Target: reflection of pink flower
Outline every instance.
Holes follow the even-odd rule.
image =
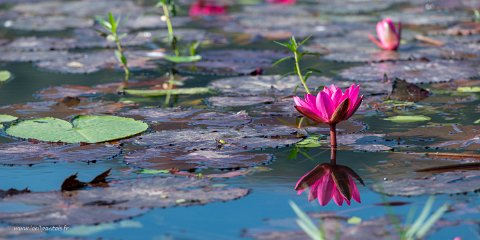
[[[377,39],[371,35],[369,35],[370,40],[376,44],[376,45],[385,50],[397,50],[400,44],[401,38],[401,22],[398,23],[398,30],[395,26],[393,22],[389,17],[377,23],[377,27],[376,27],[378,38]]]
[[[266,0],[268,3],[277,4],[292,5],[296,3],[296,0]]]
[[[189,16],[193,17],[200,16],[207,16],[222,15],[226,13],[226,8],[225,6],[217,5],[215,2],[206,0],[198,0],[192,4],[189,10]]]
[[[357,174],[351,169],[346,166],[340,165],[334,165],[326,163],[318,165],[312,170],[300,178],[295,187],[298,194],[301,194],[305,189],[310,188],[308,195],[308,200],[311,201],[315,199],[323,206],[327,205],[332,198],[337,205],[341,206],[345,200],[349,206],[352,198],[359,203],[361,203],[360,194],[353,178],[352,177],[356,178],[362,185],[364,185],[363,181],[358,174]]]
[[[315,96],[311,94],[306,94],[304,100],[296,96],[294,97],[295,107],[300,113],[314,121],[320,123],[325,123],[330,125],[334,125],[341,121],[346,120],[351,117],[360,105],[363,99],[363,95],[359,97],[360,90],[360,86],[353,84],[344,92],[339,88],[332,84],[330,87],[324,87],[324,89]]]

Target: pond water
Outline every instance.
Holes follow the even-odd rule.
[[[155,7],[155,1],[15,1],[2,0],[0,15],[0,69],[9,71],[13,77],[0,84],[0,113],[16,116],[18,120],[4,123],[0,136],[0,238],[39,238],[191,239],[309,239],[294,221],[297,217],[289,204],[290,200],[316,220],[321,218],[330,239],[400,239],[395,229],[408,219],[413,209],[415,220],[431,196],[435,196],[432,212],[447,203],[448,209],[426,235],[426,239],[480,239],[480,172],[479,27],[472,9],[480,7],[480,3],[473,1],[437,1],[427,4],[423,1],[297,1],[220,1],[221,14],[213,16],[188,16],[188,10],[195,1],[183,0],[178,3],[179,15],[172,18],[181,48],[195,41],[200,43],[198,53],[203,59],[192,63],[171,63],[161,57],[152,57],[151,51],[171,54],[166,38],[167,30],[161,9]],[[292,96],[304,94],[297,76],[280,76],[292,71],[294,62],[290,59],[272,67],[274,61],[291,54],[273,41],[285,42],[293,33],[299,40],[312,35],[303,49],[318,53],[302,59],[301,65],[322,70],[307,81],[311,89],[332,84],[345,88],[354,83],[360,83],[364,101],[355,115],[338,126],[338,145],[335,163],[348,167],[363,179],[364,185],[355,180],[362,201],[340,206],[331,201],[324,207],[316,199],[308,202],[308,191],[298,195],[294,188],[299,179],[318,165],[330,162],[329,130],[327,125],[304,120],[298,129],[301,114],[295,111]],[[64,144],[15,137],[12,129],[21,126],[21,121],[37,118],[54,117],[70,121],[77,115],[110,115],[133,118],[147,123],[149,128],[106,143]],[[119,29],[128,34],[123,41],[132,74],[126,93],[116,93],[124,74],[114,57],[114,46],[94,31],[100,27],[92,19],[97,16],[105,16],[108,11],[123,18]],[[375,34],[376,22],[388,16],[403,23],[402,42],[397,52],[381,50],[368,39],[368,34]],[[146,97],[129,94],[128,89],[164,90],[171,72],[180,84],[175,89],[209,87],[209,93],[173,95],[167,104],[164,97]],[[110,168],[107,183],[87,183],[75,191],[60,191],[63,181],[76,172],[79,181],[88,181]],[[43,119],[24,129],[21,136],[47,136],[55,130],[41,131],[37,126]],[[106,130],[85,125],[84,138],[89,139],[110,133]],[[39,226],[64,226],[69,229],[42,231],[33,230]],[[110,122],[105,128],[130,128],[126,123]],[[28,188],[28,193],[3,192],[11,188],[20,190]],[[418,93],[420,88],[429,90],[425,97]],[[74,130],[68,128],[61,133],[67,135]],[[419,35],[430,39],[423,42]]]

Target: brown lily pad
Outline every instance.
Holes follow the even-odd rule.
[[[422,100],[426,98],[430,95],[430,92],[414,84],[413,84],[401,79],[395,79],[393,83],[392,91],[388,97],[390,99],[401,101],[406,101],[417,102]]]
[[[211,202],[228,201],[243,197],[249,193],[249,189],[237,188],[213,187],[209,181],[196,179],[171,177],[165,178],[156,177],[154,178],[118,181],[106,188],[97,188],[67,192],[41,192],[29,193],[11,196],[0,200],[0,206],[27,206],[29,210],[6,211],[0,212],[0,221],[11,224],[27,226],[34,225],[50,226],[55,225],[64,225],[95,224],[105,222],[111,222],[132,217],[144,213],[147,209],[156,207],[161,208],[180,206],[186,206],[206,204]]]
[[[466,172],[451,172],[436,174],[429,177],[419,178],[408,178],[396,180],[389,180],[378,183],[373,186],[373,189],[387,195],[406,196],[432,195],[435,194],[459,194],[476,191],[480,190],[480,171],[468,171]]]
[[[405,80],[410,83],[427,83],[444,82],[456,79],[466,79],[478,75],[478,69],[470,64],[465,62],[451,61],[436,61],[428,62],[418,61],[416,62],[374,63],[372,64],[354,67],[342,71],[339,75],[345,78],[360,81],[378,81],[383,79],[385,74],[387,74],[389,78],[400,78]]]
[[[30,165],[48,162],[68,161],[73,162],[79,161],[86,162],[94,162],[111,159],[119,155],[121,151],[117,146],[111,145],[96,144],[86,145],[73,144],[67,145],[50,144],[46,143],[15,142],[13,143],[0,144],[0,165]]]

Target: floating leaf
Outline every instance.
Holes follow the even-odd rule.
[[[399,196],[416,196],[423,195],[446,194],[458,194],[477,191],[480,190],[480,176],[479,178],[480,171],[460,171],[456,172],[449,172],[437,174],[429,177],[415,178],[406,178],[383,181],[373,185],[374,190],[385,194]]]
[[[475,121],[474,120],[474,124],[480,124],[480,119],[479,119]]]
[[[195,87],[191,88],[180,88],[168,90],[164,89],[156,90],[142,90],[130,89],[126,89],[125,92],[129,94],[134,95],[146,97],[153,97],[164,96],[169,94],[174,95],[187,95],[204,94],[208,94],[213,93],[212,89],[205,87]]]
[[[137,172],[137,173],[142,174],[166,174],[170,173],[170,170],[164,170],[148,169],[142,169]]]
[[[363,220],[359,217],[354,216],[354,217],[349,218],[347,221],[347,223],[352,224],[360,224],[362,221]]]
[[[13,121],[18,119],[17,117],[10,115],[4,114],[0,114],[0,123],[4,123]]]
[[[11,73],[8,71],[2,70],[4,71],[0,71],[0,82],[4,82],[10,79],[11,77]]]
[[[165,55],[164,58],[169,61],[171,62],[178,63],[189,63],[199,61],[203,58],[199,55],[191,56],[179,56]]]
[[[431,119],[430,117],[422,115],[415,115],[411,116],[396,116],[385,118],[383,119],[385,120],[400,123],[420,122],[423,121],[430,121]]]
[[[31,165],[41,163],[50,162],[65,161],[76,162],[80,161],[89,163],[93,163],[104,160],[109,160],[117,156],[121,153],[121,149],[114,145],[96,144],[85,145],[75,144],[62,145],[45,143],[41,142],[40,143],[22,142],[15,142],[11,143],[0,144],[0,164],[5,165]]]
[[[213,187],[211,182],[204,179],[198,179],[174,177],[154,177],[141,179],[117,181],[106,188],[94,188],[69,192],[62,192],[56,191],[27,193],[14,195],[0,200],[0,221],[12,224],[25,226],[38,225],[46,226],[61,225],[95,224],[105,222],[111,222],[132,217],[144,213],[151,208],[162,208],[180,206],[202,205],[213,202],[231,201],[246,196],[250,190],[242,188]],[[184,203],[177,203],[175,199],[185,199]],[[17,205],[21,208],[11,208]]]
[[[83,142],[88,143],[94,143],[110,141],[125,138],[142,132],[149,128],[147,124],[133,119],[114,116],[77,116],[71,123],[60,119],[48,117],[23,121],[13,125],[6,130],[7,134],[15,137],[42,140],[40,141],[75,143]]]
[[[296,144],[299,147],[318,147],[322,145],[319,141],[322,137],[323,136],[320,136],[312,135],[301,141]]]
[[[459,92],[472,93],[476,93],[480,92],[480,87],[478,86],[473,86],[471,87],[458,87],[457,90]]]

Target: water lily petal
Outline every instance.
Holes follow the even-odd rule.
[[[333,180],[330,175],[331,174],[326,174],[323,178],[322,176],[322,181],[319,187],[317,194],[318,200],[320,205],[324,206],[327,205],[333,196],[333,189],[335,188]]]

